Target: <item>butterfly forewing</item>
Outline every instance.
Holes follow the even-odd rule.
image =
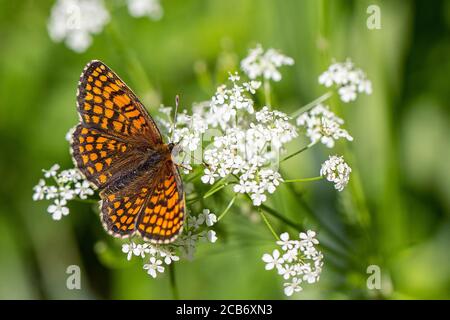
[[[95,128],[109,134],[125,138],[133,141],[136,143],[146,143],[151,146],[163,143],[161,135],[156,125],[139,100],[131,90],[113,71],[100,61],[93,61],[87,65],[80,78],[78,89],[77,104],[82,123],[87,127]]]
[[[92,61],[85,68],[80,78],[77,96],[77,105],[81,120],[73,135],[72,154],[77,166],[90,182],[100,188],[102,221],[107,231],[115,236],[126,237],[138,232],[145,238],[154,242],[169,242],[174,240],[182,230],[185,206],[181,180],[178,172],[172,161],[169,149],[163,143],[161,135],[153,120],[136,96],[115,73],[100,61]]]

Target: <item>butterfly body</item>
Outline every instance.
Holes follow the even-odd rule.
[[[72,153],[76,165],[89,181],[100,189],[101,205],[101,219],[106,230],[111,234],[118,237],[128,237],[137,233],[147,240],[159,243],[166,243],[175,240],[182,229],[185,213],[185,204],[181,178],[171,155],[174,144],[165,144],[159,131],[153,120],[137,97],[114,72],[100,61],[92,61],[84,69],[79,82],[77,98],[78,111],[80,115],[80,123],[73,134]]]

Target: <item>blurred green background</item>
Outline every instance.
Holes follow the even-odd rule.
[[[371,96],[360,96],[356,102],[341,106],[336,98],[329,103],[346,121],[355,142],[330,150],[319,147],[287,162],[282,171],[290,178],[314,176],[329,153],[343,153],[354,170],[350,187],[338,195],[329,183],[323,181],[280,188],[268,203],[293,220],[318,231],[320,241],[336,249],[325,253],[325,267],[319,284],[307,286],[295,299],[331,299],[380,298],[385,299],[450,298],[450,146],[449,141],[450,1],[277,1],[273,0],[181,1],[162,1],[165,16],[159,21],[132,18],[121,1],[106,1],[112,18],[101,34],[94,36],[93,45],[83,54],[74,53],[63,44],[53,44],[46,30],[53,1],[16,1],[0,0],[0,298],[45,299],[103,298],[172,299],[168,274],[154,280],[146,274],[139,259],[127,262],[118,244],[104,233],[97,215],[88,204],[71,204],[71,215],[55,223],[46,211],[49,202],[32,202],[32,188],[42,175],[41,169],[58,162],[66,169],[72,165],[64,135],[77,121],[75,102],[76,85],[81,71],[89,60],[100,59],[114,69],[139,95],[153,115],[160,102],[172,106],[175,94],[180,94],[182,107],[210,98],[218,85],[256,43],[280,49],[295,60],[295,66],[282,69],[283,80],[273,85],[275,106],[285,112],[292,112],[325,92],[316,80],[335,57],[339,61],[350,57],[372,79],[374,92]],[[265,271],[261,255],[276,248],[272,236],[265,226],[247,219],[252,208],[237,205],[218,226],[218,243],[202,245],[193,263],[184,261],[176,265],[176,276],[181,298],[234,299],[283,299],[282,279],[273,272]],[[66,267],[74,263],[82,267],[82,290],[66,290]],[[372,264],[380,265],[382,274],[382,290],[368,290],[366,267]],[[366,27],[367,7],[376,3],[381,9],[381,30],[370,30]],[[219,213],[226,204],[219,195],[206,204],[214,211]],[[293,230],[271,219],[279,233]],[[300,137],[298,145],[304,145],[307,139]]]

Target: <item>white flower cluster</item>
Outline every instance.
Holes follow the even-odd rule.
[[[211,139],[212,143],[203,151],[203,159],[207,166],[201,179],[203,183],[212,185],[218,180],[225,178],[231,175],[239,179],[238,184],[233,188],[235,192],[249,194],[253,201],[254,205],[259,205],[267,199],[266,193],[273,193],[282,180],[280,174],[269,165],[278,162],[280,152],[284,151],[283,146],[288,142],[298,136],[296,127],[290,123],[290,118],[282,112],[264,107],[255,113],[253,95],[260,86],[259,81],[240,82],[240,77],[237,73],[229,75],[231,86],[220,85],[209,103],[201,103],[193,107],[193,115],[188,115],[185,111],[177,117],[173,142],[180,142],[186,152],[193,152],[200,148],[203,140]],[[169,132],[173,129],[170,120],[171,108],[163,107],[159,110],[168,116],[169,121],[158,119],[159,123]]]
[[[348,183],[350,174],[352,170],[344,160],[342,156],[330,156],[328,160],[323,163],[320,170],[320,175],[325,176],[327,180],[335,184],[335,190],[342,191]]]
[[[48,170],[44,170],[44,179],[40,179],[38,184],[33,188],[34,192],[33,197],[33,201],[48,200],[53,200],[53,204],[49,206],[47,210],[52,216],[53,220],[60,220],[64,216],[69,215],[69,209],[67,206],[67,201],[77,197],[80,199],[85,199],[94,194],[94,188],[88,181],[84,179],[82,175],[78,169],[72,169],[64,170],[59,172],[60,166],[56,163]],[[48,185],[46,180],[51,179],[57,185]]]
[[[136,17],[140,17],[147,16],[153,20],[158,20],[162,18],[163,14],[163,9],[161,5],[159,0],[127,0],[128,10],[131,16]]]
[[[58,42],[64,41],[67,46],[74,51],[80,53],[86,51],[91,44],[93,35],[101,33],[104,27],[110,20],[110,15],[104,4],[103,0],[56,0],[51,10],[51,14],[47,26],[50,37],[53,41]],[[134,17],[140,17],[147,16],[153,20],[159,20],[163,15],[163,9],[159,0],[127,0],[127,5],[130,15]]]
[[[246,75],[251,79],[255,79],[262,76],[264,79],[269,80],[280,81],[282,78],[281,74],[278,70],[279,67],[286,65],[293,65],[294,61],[291,57],[285,56],[275,49],[271,48],[266,51],[259,44],[254,48],[249,50],[248,56],[241,61],[241,68]]]
[[[48,24],[48,32],[53,41],[58,42],[64,41],[68,47],[77,52],[83,52],[92,44],[92,35],[100,33],[105,25],[109,22],[110,16],[104,5],[103,0],[57,0],[51,10],[51,15]]]
[[[331,87],[332,85],[336,85],[341,99],[345,103],[356,100],[358,93],[365,93],[369,95],[372,93],[372,85],[371,81],[367,79],[366,74],[360,69],[355,67],[353,63],[348,59],[347,61],[340,63],[337,62],[332,64],[328,69],[319,76],[319,83],[327,87]]]
[[[188,115],[186,110],[185,110],[177,115],[176,124],[174,129],[171,116],[172,108],[162,106],[159,110],[161,113],[166,115],[167,119],[156,117],[156,119],[159,123],[169,135],[172,134],[172,143],[179,143],[184,150],[191,152],[197,150],[200,146],[202,136],[208,128],[208,123],[202,118],[200,114],[194,112],[192,115]]]
[[[153,244],[146,242],[140,243],[130,242],[122,245],[122,250],[127,256],[128,261],[134,256],[138,256],[144,259],[148,259],[148,262],[143,267],[151,277],[156,278],[158,274],[165,272],[165,266],[180,260],[180,256],[189,260],[193,259],[198,242],[209,242],[214,243],[217,239],[216,232],[210,228],[217,222],[217,218],[215,214],[211,213],[209,209],[204,209],[203,212],[196,216],[188,215],[185,230],[173,243],[162,246]]]
[[[205,183],[213,184],[217,180],[232,175],[240,180],[233,190],[236,192],[249,194],[253,201],[254,205],[259,205],[266,200],[266,192],[273,193],[282,180],[280,174],[273,169],[268,167],[271,163],[277,163],[279,154],[282,150],[283,145],[297,137],[296,128],[290,123],[287,115],[278,111],[271,111],[265,106],[261,111],[254,113],[252,100],[242,97],[241,93],[246,91],[245,86],[240,86],[232,77],[234,96],[227,95],[228,89],[220,87],[212,101],[210,111],[206,117],[210,123],[210,128],[216,125],[220,126],[221,131],[219,135],[214,136],[212,143],[204,152],[204,160],[208,165],[201,180]],[[243,107],[234,103],[235,99],[245,102]],[[228,112],[216,112],[225,108]]]
[[[323,255],[316,247],[320,242],[315,238],[316,232],[309,230],[305,233],[299,233],[299,240],[291,240],[288,233],[284,233],[280,235],[280,240],[276,242],[280,246],[281,252],[277,248],[271,254],[265,253],[261,259],[266,263],[265,269],[268,270],[276,269],[278,273],[286,281],[284,284],[284,292],[288,297],[294,293],[302,290],[301,284],[304,282],[311,284],[319,281],[320,276],[323,264]]]
[[[353,137],[344,129],[340,127],[344,124],[344,120],[338,117],[325,106],[319,104],[309,111],[302,114],[297,118],[297,125],[306,129],[306,136],[310,138],[311,143],[315,143],[319,141],[329,148],[334,147],[335,141],[341,138],[345,138],[349,141],[353,141]]]
[[[158,273],[163,273],[165,269],[163,263],[169,265],[173,262],[179,261],[180,258],[170,249],[166,247],[162,247],[151,244],[146,242],[142,243],[136,243],[131,241],[122,245],[122,251],[127,255],[127,259],[131,260],[132,256],[138,256],[144,259],[149,255],[148,263],[143,266],[147,273],[154,278],[156,278]]]

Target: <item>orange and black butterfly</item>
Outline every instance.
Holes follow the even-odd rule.
[[[101,205],[101,218],[106,231],[117,237],[128,237],[137,233],[147,240],[157,243],[168,243],[174,241],[182,230],[185,214],[185,203],[182,182],[171,152],[174,147],[173,143],[165,144],[155,123],[143,105],[132,91],[113,71],[100,61],[90,61],[82,72],[78,86],[77,99],[77,107],[80,117],[80,122],[73,133],[72,154],[77,166],[88,180],[100,189]]]

